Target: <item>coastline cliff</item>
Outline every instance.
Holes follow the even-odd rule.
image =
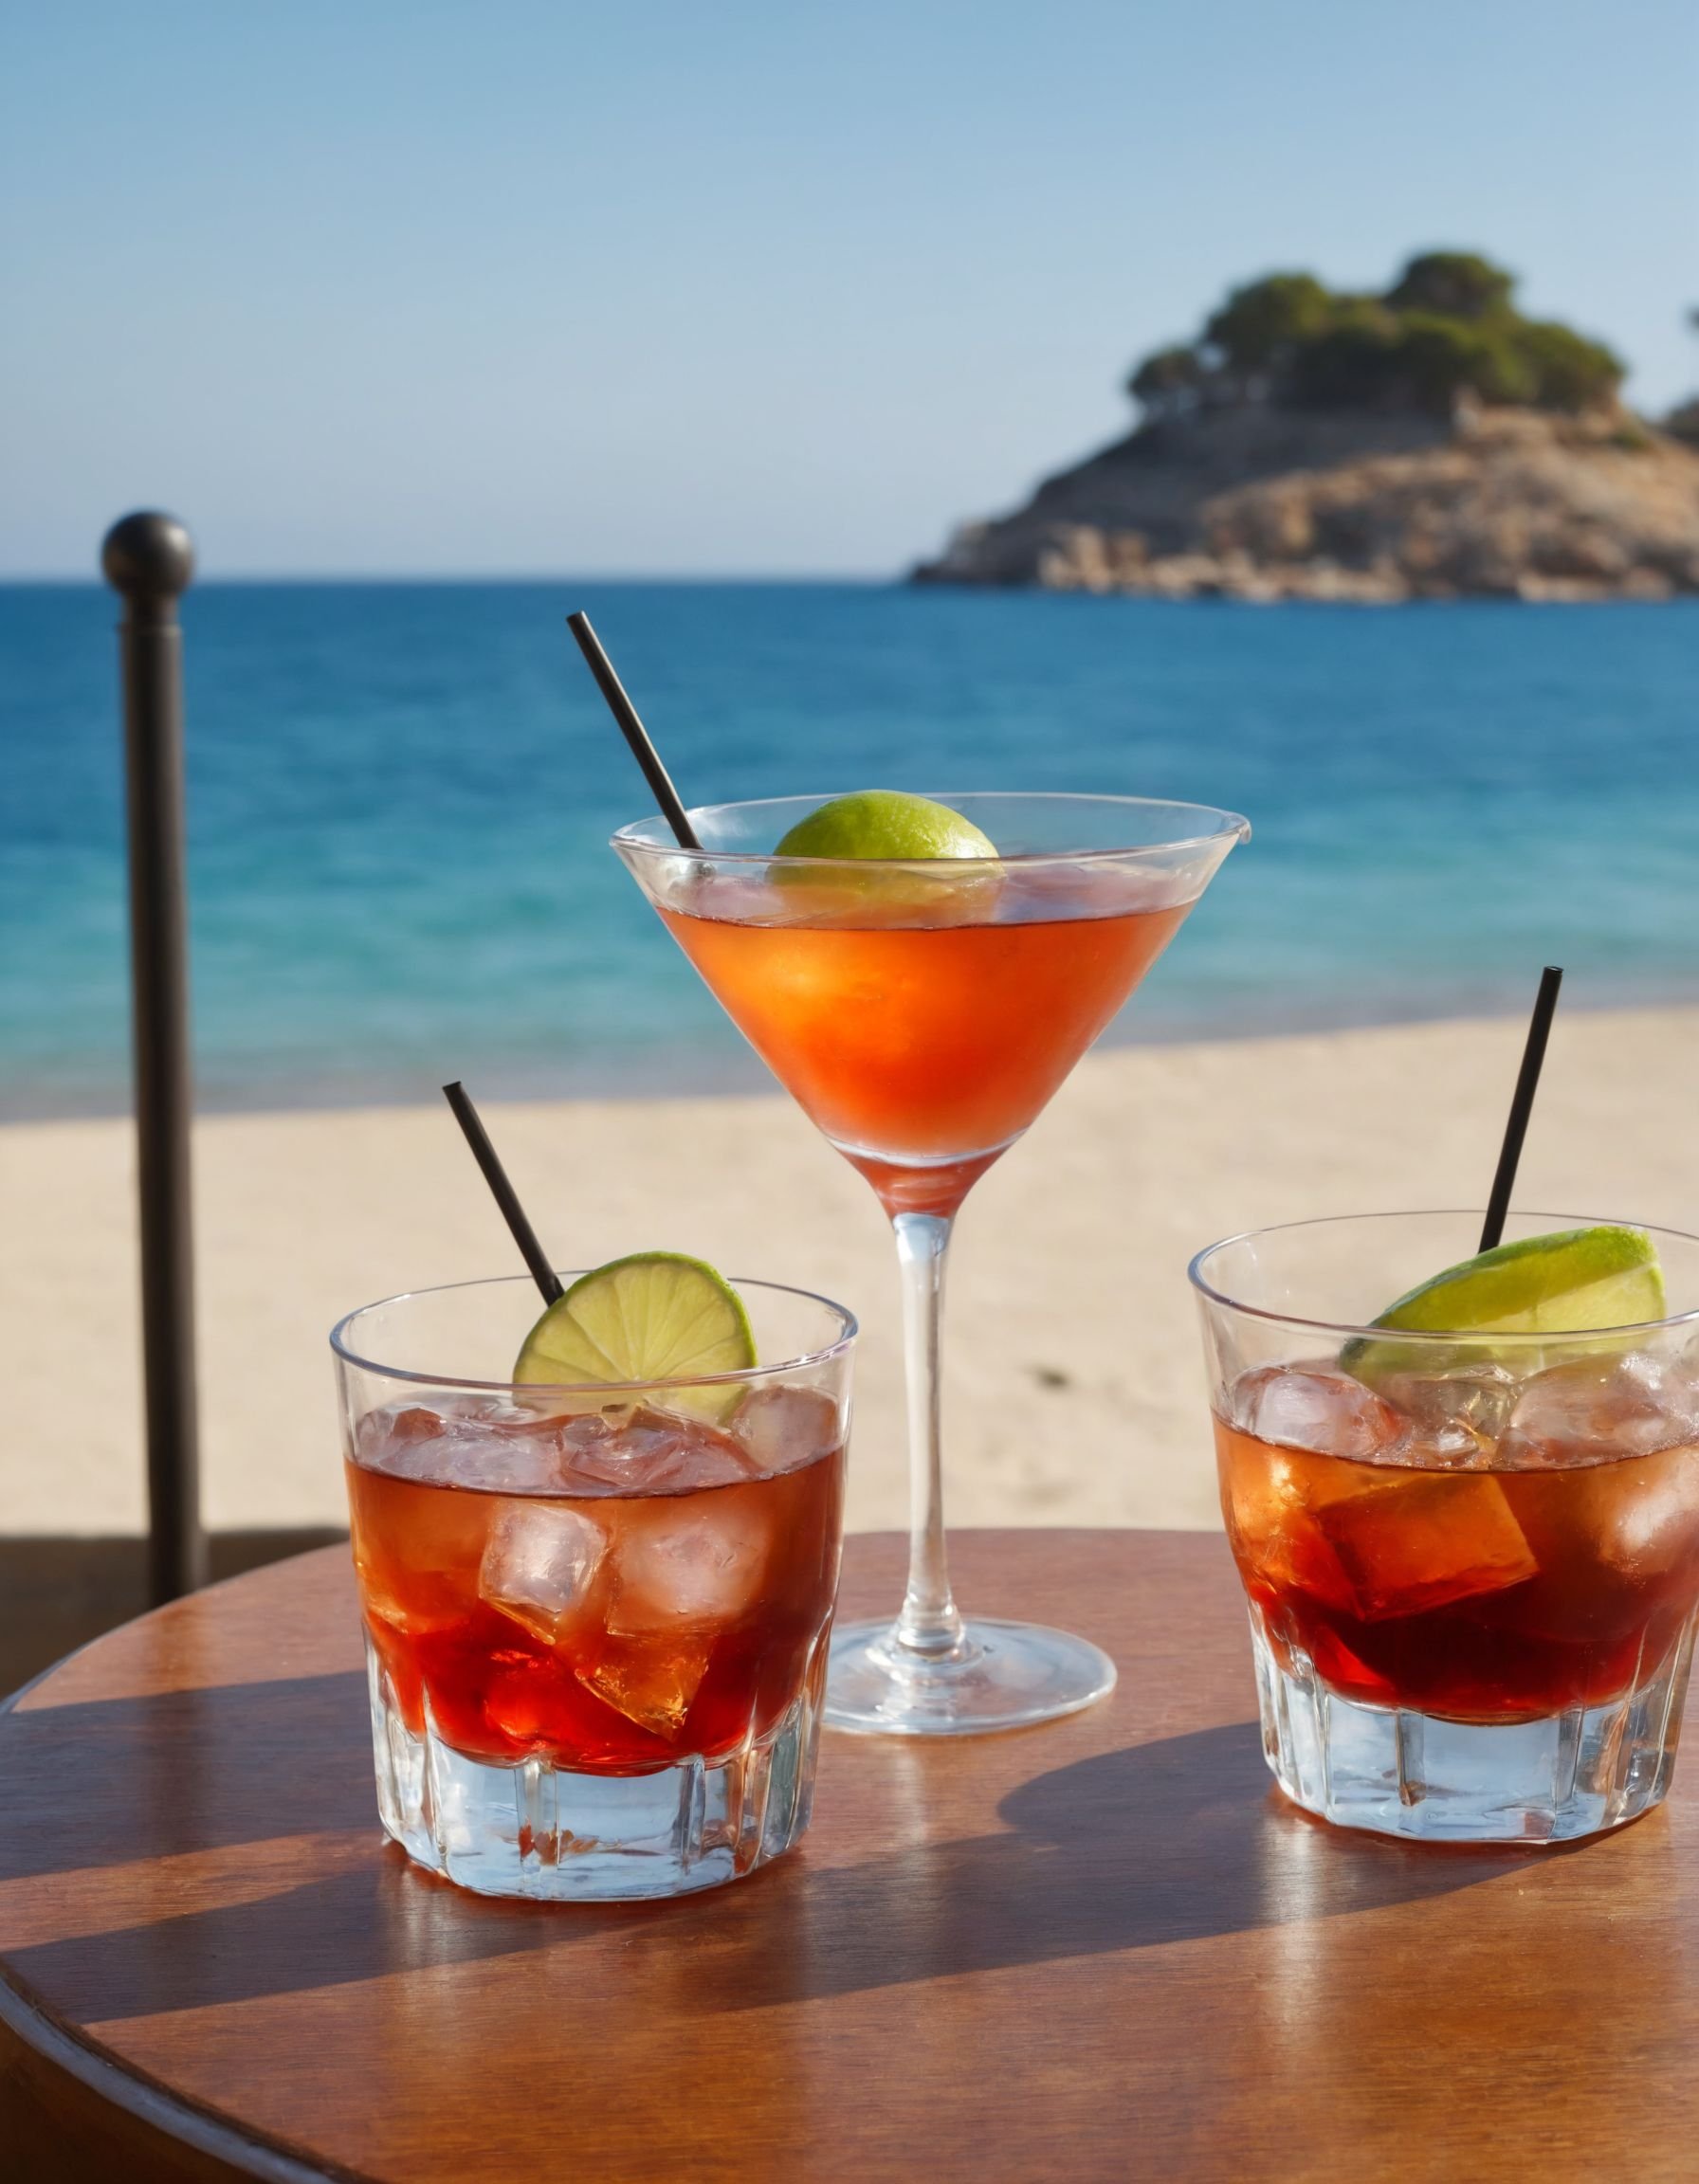
[[[1146,414],[1133,433],[1042,483],[1025,505],[1006,517],[961,525],[941,556],[913,570],[913,581],[1261,601],[1298,598],[1379,603],[1471,595],[1549,601],[1662,598],[1699,592],[1699,446],[1639,420],[1617,399],[1623,368],[1611,352],[1564,327],[1526,320],[1512,309],[1510,278],[1477,256],[1434,252],[1412,262],[1385,297],[1335,297],[1306,275],[1277,275],[1234,292],[1194,345],[1158,351],[1128,383]]]

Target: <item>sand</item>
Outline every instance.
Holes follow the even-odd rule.
[[[956,1522],[1201,1526],[1216,1522],[1213,1462],[1186,1261],[1201,1244],[1246,1226],[1334,1212],[1481,1203],[1489,1175],[1523,1036],[1516,1023],[1453,1023],[1266,1040],[1116,1049],[1089,1058],[1031,1134],[979,1186],[960,1219],[951,1278],[946,1385],[949,1513]],[[326,1330],[344,1309],[397,1289],[514,1270],[512,1248],[445,1109],[415,1108],[208,1117],[196,1128],[205,1508],[217,1529],[343,1520]],[[888,1235],[872,1196],[782,1096],[492,1105],[490,1125],[538,1225],[561,1261],[589,1265],[649,1245],[698,1252],[725,1268],[824,1288],[863,1318],[849,1520],[858,1529],[906,1521],[897,1305]],[[131,1126],[97,1119],[0,1129],[0,1340],[9,1425],[0,1447],[0,1533],[133,1532],[144,1524]],[[1561,1015],[1523,1165],[1520,1205],[1699,1228],[1699,1156],[1693,1132],[1699,1008]]]

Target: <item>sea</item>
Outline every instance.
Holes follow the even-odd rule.
[[[605,845],[611,829],[653,806],[565,630],[568,610],[588,610],[690,803],[855,788],[1084,790],[1197,800],[1243,811],[1253,828],[1109,1037],[1167,1041],[1526,1010],[1543,963],[1564,965],[1566,1008],[1699,997],[1699,602],[1552,609],[1482,602],[1373,609],[1165,602],[841,583],[582,581],[205,583],[184,600],[195,1059],[200,1104],[213,1110],[427,1100],[455,1076],[487,1097],[715,1091],[765,1081]],[[93,585],[0,586],[0,1118],[119,1112],[129,1099],[122,774],[113,595]]]

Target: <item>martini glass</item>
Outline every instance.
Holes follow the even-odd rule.
[[[977,1732],[1034,1723],[1079,1710],[1113,1687],[1115,1667],[1096,1647],[1057,1629],[959,1615],[949,1586],[942,1500],[939,1364],[941,1291],[953,1220],[973,1183],[1025,1132],[1160,954],[1231,848],[1250,831],[1238,815],[1200,806],[1087,794],[944,794],[939,798],[982,829],[1003,853],[994,861],[776,858],[773,846],[828,797],[795,797],[700,808],[688,814],[702,847],[683,848],[661,817],[621,828],[612,843],[722,1008],[823,1134],[871,1183],[893,1226],[903,1287],[911,1473],[911,1553],[907,1591],[896,1622],[849,1625],[833,1637],[826,1720],[840,1729],[921,1735]]]

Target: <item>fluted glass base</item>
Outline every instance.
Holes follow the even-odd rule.
[[[1495,1724],[1471,1723],[1348,1701],[1327,1687],[1302,1654],[1281,1665],[1253,1609],[1251,1616],[1265,1754],[1280,1787],[1298,1806],[1343,1826],[1430,1841],[1562,1842],[1619,1826],[1659,1804],[1670,1786],[1692,1647],[1692,1625],[1655,1672],[1635,1691],[1608,1702],[1533,1720]]]
[[[959,1643],[946,1652],[930,1656],[904,1646],[887,1621],[846,1625],[832,1638],[825,1713],[828,1727],[862,1733],[927,1736],[977,1734],[1037,1724],[1079,1711],[1113,1690],[1117,1670],[1106,1654],[1084,1640],[1052,1629],[992,1619],[969,1619]]]
[[[618,1775],[567,1770],[537,1756],[511,1768],[469,1758],[441,1742],[429,1717],[423,1736],[409,1729],[394,1703],[370,1639],[367,1650],[378,1803],[384,1828],[416,1863],[478,1894],[560,1901],[602,1901],[664,1897],[707,1888],[741,1877],[779,1855],[800,1838],[809,1822],[819,1726],[819,1667],[773,1730],[731,1755],[712,1761],[698,1757],[643,1774]]]

